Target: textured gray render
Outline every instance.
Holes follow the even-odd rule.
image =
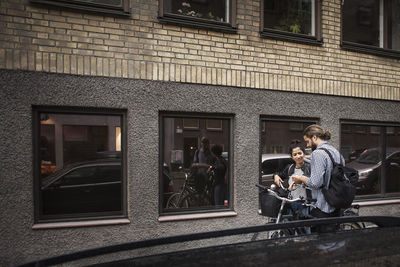
[[[192,84],[97,77],[80,76],[0,70],[0,123],[0,139],[1,171],[0,186],[1,208],[0,230],[1,234],[0,251],[0,266],[14,265],[41,258],[84,249],[156,237],[253,225],[264,223],[265,219],[257,214],[258,204],[258,195],[255,185],[259,178],[259,120],[261,115],[281,116],[314,117],[319,118],[321,124],[331,130],[333,136],[332,145],[339,146],[339,119],[386,121],[400,122],[400,103],[395,102],[299,93]],[[34,223],[32,160],[32,105],[45,105],[114,108],[127,109],[128,217],[130,224],[38,230],[31,229]],[[234,114],[233,126],[234,168],[234,207],[238,216],[208,219],[190,220],[175,222],[158,222],[159,214],[158,203],[159,118],[159,111],[204,112],[226,114]],[[398,214],[398,208],[386,211]]]

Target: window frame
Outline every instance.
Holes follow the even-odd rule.
[[[277,122],[296,123],[305,123],[318,124],[320,120],[319,118],[314,117],[310,117],[304,118],[306,117],[284,116],[275,116],[261,115],[259,121],[260,121],[259,126],[259,183],[262,184],[262,166],[263,144],[263,139],[262,141],[263,136],[268,130],[266,123],[267,122]],[[289,125],[288,130],[288,131],[292,131]],[[265,131],[263,131],[263,124],[264,126]],[[302,133],[304,131],[301,131],[301,135]],[[259,201],[262,201],[260,199],[259,197]],[[289,143],[286,145],[289,146]],[[260,207],[261,203],[259,202]],[[287,152],[283,152],[284,154]]]
[[[221,32],[232,33],[237,33],[236,15],[237,9],[236,0],[230,0],[230,8],[229,12],[230,16],[230,22],[221,22],[204,19],[198,18],[192,18],[187,16],[165,12],[164,7],[164,0],[159,0],[159,13],[158,20],[162,23],[170,24],[194,28],[204,29],[208,29]]]
[[[322,33],[322,0],[315,0],[315,36],[310,36],[303,34],[299,34],[267,28],[264,27],[264,20],[265,22],[264,13],[264,4],[265,0],[260,0],[260,36],[266,38],[279,39],[277,40],[287,41],[305,44],[312,45],[322,46],[323,42]]]
[[[382,56],[396,58],[400,58],[400,51],[386,48],[388,45],[388,20],[389,16],[387,0],[383,0],[383,40],[383,47],[361,44],[349,41],[345,41],[343,36],[344,28],[344,0],[341,3],[341,48],[347,50],[362,53],[370,54],[378,56]]]
[[[234,126],[234,114],[196,113],[192,113],[169,111],[160,111],[159,116],[159,146],[160,150],[159,157],[159,173],[158,178],[159,192],[158,196],[159,198],[158,205],[160,218],[172,216],[186,215],[192,215],[195,219],[197,214],[220,213],[223,217],[225,212],[234,212],[234,184],[233,173],[234,151],[234,138],[233,134]],[[228,143],[229,151],[228,169],[229,181],[228,190],[229,188],[228,199],[228,207],[223,207],[211,209],[196,209],[184,211],[166,212],[163,206],[163,179],[164,147],[165,143],[164,138],[164,118],[175,118],[205,119],[203,120],[213,119],[229,120],[229,139]]]
[[[110,5],[97,3],[92,3],[81,0],[75,0],[71,1],[67,0],[30,0],[30,2],[36,4],[40,4],[77,10],[98,13],[107,14],[121,16],[125,16],[129,17],[130,13],[129,0],[121,0],[122,4],[121,6]]]
[[[122,109],[97,108],[81,107],[47,106],[32,105],[32,130],[33,160],[32,164],[33,174],[33,186],[34,208],[34,223],[39,224],[57,222],[75,222],[82,221],[105,220],[123,219],[127,218],[127,135],[127,111]],[[40,113],[46,113],[70,115],[93,115],[116,116],[120,116],[121,122],[121,156],[122,178],[121,182],[122,188],[122,195],[121,193],[122,203],[121,210],[116,215],[116,212],[111,212],[108,216],[107,212],[92,213],[90,216],[80,215],[79,214],[70,216],[62,215],[45,215],[41,214],[42,201],[40,191],[40,179],[41,175],[40,158],[40,145]]]
[[[381,134],[380,140],[381,144],[380,145],[381,151],[382,165],[386,165],[388,160],[386,156],[387,140],[387,135],[391,134],[387,132],[387,127],[400,127],[400,123],[394,122],[385,122],[369,121],[351,120],[341,119],[339,123],[340,127],[339,131],[340,135],[339,137],[340,143],[339,147],[342,147],[341,141],[342,139],[342,125],[348,125],[371,126],[380,127],[380,136]],[[381,192],[376,194],[364,195],[356,195],[355,201],[373,200],[380,199],[400,198],[400,192],[388,193],[386,191],[386,185],[385,181],[386,175],[386,168],[381,168],[380,174],[381,176]],[[357,133],[356,131],[351,133]]]

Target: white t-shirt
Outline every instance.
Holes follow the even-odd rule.
[[[306,189],[301,185],[303,184],[294,184],[292,188],[291,194],[292,198],[293,199],[301,197],[304,199],[308,198],[307,197],[306,193]],[[298,176],[302,176],[304,173],[301,168],[295,168],[294,172],[289,178],[289,186],[292,182],[292,176],[294,175]]]

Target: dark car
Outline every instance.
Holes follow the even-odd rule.
[[[122,179],[121,158],[105,158],[75,163],[68,166],[43,179],[41,186],[42,211],[43,215],[67,214],[122,211]]]
[[[289,154],[262,154],[261,161],[261,184],[265,186],[270,186],[273,182],[273,174],[284,169],[286,165],[294,163]]]
[[[357,193],[366,194],[373,194],[379,192],[380,182],[380,175],[382,162],[380,157],[381,151],[377,148],[370,148],[363,151],[357,159],[347,164],[347,166],[358,170],[359,174],[359,180],[357,186]],[[386,188],[400,189],[400,148],[387,148],[386,155],[387,162],[386,167]]]

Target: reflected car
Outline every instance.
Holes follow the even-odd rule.
[[[381,151],[377,148],[370,148],[363,151],[357,159],[345,165],[355,169],[359,171],[359,180],[356,187],[358,194],[374,194],[380,192],[380,175],[382,162],[381,159]],[[387,162],[386,169],[386,186],[388,189],[392,185],[398,188],[392,188],[398,190],[400,183],[400,148],[394,148],[388,147],[386,153]]]
[[[292,159],[289,154],[262,154],[261,161],[261,184],[265,186],[270,186],[273,182],[273,176],[275,173],[284,169],[286,165],[294,163]]]
[[[80,162],[69,165],[51,175],[44,178],[41,185],[41,195],[42,211],[43,215],[79,214],[84,213],[115,212],[121,212],[122,208],[122,177],[121,158],[109,158],[97,159],[89,161]]]

